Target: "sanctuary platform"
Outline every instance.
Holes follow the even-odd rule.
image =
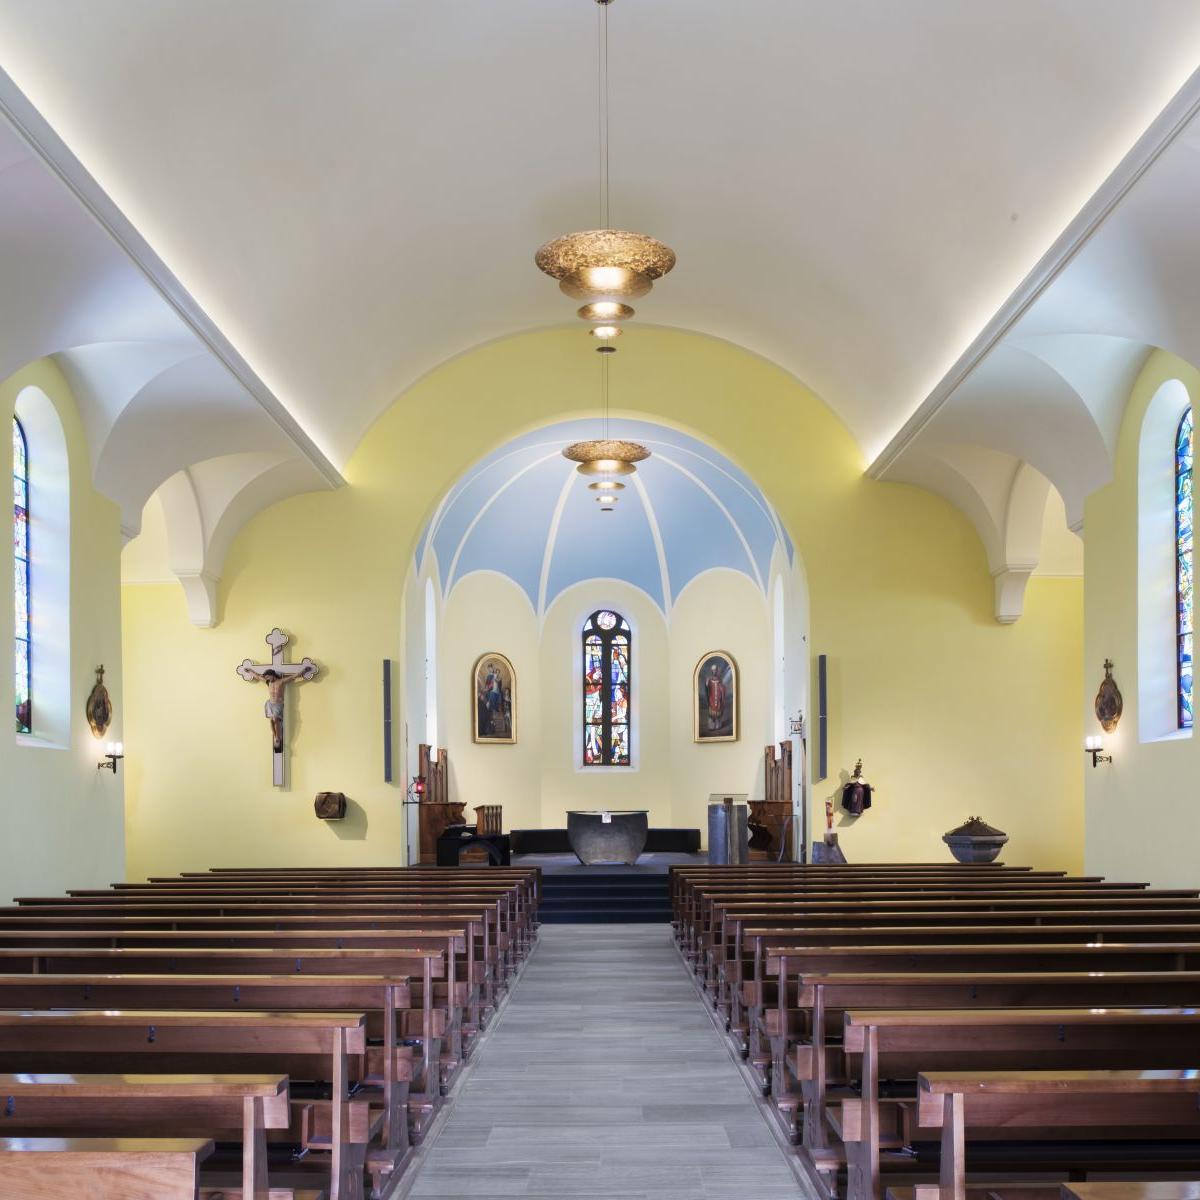
[[[514,856],[513,866],[540,867],[542,872],[542,890],[539,912],[541,922],[552,924],[600,924],[665,923],[670,921],[668,870],[673,865],[703,865],[707,863],[707,854],[643,853],[636,864],[629,866],[613,864],[585,866],[572,854],[527,854]]]

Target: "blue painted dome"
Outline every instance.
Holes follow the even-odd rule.
[[[598,436],[595,419],[560,422],[518,437],[476,463],[447,493],[420,537],[416,554],[419,568],[432,549],[444,596],[468,573],[485,570],[507,575],[526,593],[536,613],[542,614],[560,593],[577,583],[594,578],[617,578],[644,590],[665,613],[692,578],[711,568],[729,568],[747,575],[765,594],[773,552],[780,547],[790,565],[794,548],[773,508],[750,476],[709,445],[677,430],[640,420],[613,421],[612,436],[643,442],[653,453],[626,482],[615,512],[601,512],[586,481],[560,453],[566,444]]]

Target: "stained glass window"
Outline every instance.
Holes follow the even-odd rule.
[[[15,624],[15,712],[17,733],[31,732],[31,651],[30,628],[30,587],[28,465],[27,441],[20,422],[13,418],[13,433],[14,525],[13,529]]]
[[[609,610],[601,610],[592,614],[585,623],[582,632],[583,675],[583,766],[630,766],[631,759],[631,630],[624,618]]]
[[[1175,522],[1176,544],[1178,720],[1179,729],[1191,729],[1193,725],[1193,468],[1193,413],[1189,406],[1178,425],[1175,447]]]

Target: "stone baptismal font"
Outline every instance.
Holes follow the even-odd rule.
[[[644,810],[577,810],[567,812],[568,837],[573,851],[584,865],[603,863],[620,863],[633,866],[644,849],[648,834],[648,812]]]

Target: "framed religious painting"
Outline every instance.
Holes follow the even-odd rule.
[[[737,741],[739,736],[738,726],[739,684],[737,665],[732,655],[725,651],[715,650],[705,654],[696,666],[693,681],[694,741],[700,743]]]
[[[512,744],[516,742],[516,682],[514,668],[506,656],[496,653],[486,653],[476,661],[472,675],[473,705],[473,741],[482,744]]]

